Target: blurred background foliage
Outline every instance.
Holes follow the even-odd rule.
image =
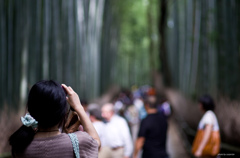
[[[0,11],[1,22],[1,48],[0,52],[1,56],[1,106],[7,105],[17,107],[24,106],[29,88],[36,82],[43,79],[54,79],[61,83],[65,83],[74,87],[81,97],[89,100],[99,96],[108,89],[111,85],[115,84],[126,87],[137,85],[150,84],[149,65],[149,53],[148,55],[149,39],[147,29],[147,17],[146,13],[148,4],[148,0],[140,1],[136,0],[132,1],[89,0],[71,0],[67,1],[61,0],[42,0],[38,1],[24,0],[0,0],[1,12]],[[158,38],[156,33],[155,38]]]
[[[201,94],[208,93],[217,98],[225,96],[235,99],[239,99],[240,78],[239,74],[240,66],[240,30],[239,32],[240,20],[239,13],[240,1],[232,0],[227,1],[225,0],[213,0],[209,1],[203,0],[200,1],[186,0],[184,1],[174,1],[172,5],[169,6],[168,27],[168,47],[169,63],[171,70],[171,76],[173,79],[173,85],[189,96],[189,95],[195,98]]]
[[[209,93],[216,98],[224,96],[234,99],[239,99],[240,77],[239,69],[240,65],[240,38],[239,27],[240,23],[239,12],[240,2],[236,0],[160,0],[127,0],[123,1],[99,0],[41,0],[37,1],[25,0],[0,0],[0,18],[1,22],[0,31],[0,70],[1,74],[0,81],[1,88],[0,93],[0,107],[7,105],[17,107],[24,105],[28,90],[36,81],[44,79],[54,79],[61,83],[65,83],[74,87],[81,97],[89,100],[97,97],[104,93],[112,85],[118,85],[124,87],[138,86],[146,84],[154,85],[156,80],[153,74],[157,72],[161,74],[165,86],[175,88],[190,97],[195,98],[204,93]]]

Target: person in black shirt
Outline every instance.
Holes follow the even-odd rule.
[[[148,114],[146,118],[142,120],[139,131],[138,136],[138,137],[135,143],[134,158],[137,158],[138,152],[142,149],[143,149],[142,158],[168,158],[168,155],[166,151],[166,145],[167,129],[168,125],[166,116],[161,112],[158,112],[157,107],[157,100],[155,96],[151,96],[147,97],[144,103],[145,104],[145,108]]]

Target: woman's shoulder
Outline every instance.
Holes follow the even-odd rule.
[[[81,156],[82,157],[97,157],[98,153],[98,144],[96,140],[91,137],[88,133],[80,131],[76,131],[78,132],[74,132],[77,136],[79,141],[79,145]]]
[[[55,136],[44,138],[38,138],[34,139],[34,141],[39,142],[39,141],[43,141],[47,142],[48,140],[52,142],[56,142],[55,141],[57,142],[62,141],[64,142],[68,140],[70,141],[70,139],[67,133],[62,133],[60,134]],[[77,132],[73,132],[76,134],[79,141],[79,142],[86,141],[90,141],[94,140],[88,133],[80,131],[75,131]]]
[[[216,120],[216,116],[214,112],[210,110],[206,111],[201,120],[200,123],[202,122],[204,124],[214,124],[214,123]]]
[[[209,117],[211,118],[216,116],[214,112],[210,110],[209,110],[205,112],[204,117],[210,118]]]
[[[98,146],[97,141],[90,136],[87,132],[79,131],[75,131],[77,132],[73,132],[77,135],[79,142],[79,144],[86,143],[90,143],[94,145],[96,144],[96,146]]]
[[[63,133],[49,137],[36,138],[32,141],[40,142],[38,141],[46,141],[50,140],[51,141],[56,141],[54,140],[58,141],[64,139],[65,139],[69,136],[65,133]]]

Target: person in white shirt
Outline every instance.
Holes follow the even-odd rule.
[[[117,115],[115,115],[114,110],[114,106],[112,103],[108,103],[102,106],[102,116],[106,121],[106,129],[105,127],[106,135],[106,141],[107,147],[108,145],[111,150],[105,155],[109,158],[130,158],[132,154],[133,150],[133,144],[129,128],[125,119]]]
[[[194,151],[194,156],[198,157],[202,157],[203,155],[203,150],[204,148],[207,144],[210,137],[212,131],[216,131],[219,135],[219,126],[217,118],[214,112],[215,106],[213,99],[208,95],[203,95],[199,100],[199,105],[202,112],[204,112],[204,114],[200,121],[198,126],[198,130],[203,130],[204,132],[203,138],[202,139],[195,152]],[[219,146],[218,145],[218,149],[215,150],[219,150]],[[220,138],[220,135],[217,136]],[[204,155],[207,156],[209,155]]]
[[[99,151],[98,157],[101,158],[105,158],[104,152],[105,154],[109,149],[106,145],[105,137],[106,137],[105,127],[105,123],[102,121],[103,119],[101,115],[101,110],[96,108],[89,110],[89,115],[91,116],[89,116],[91,121],[99,136],[101,143],[101,147]]]

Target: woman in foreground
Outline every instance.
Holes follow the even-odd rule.
[[[85,158],[89,157],[93,158],[98,156],[98,149],[100,146],[100,140],[97,133],[94,128],[91,122],[85,112],[81,104],[78,96],[72,88],[63,84],[61,85],[54,81],[50,80],[48,81],[41,81],[36,83],[31,89],[29,93],[27,104],[27,108],[28,112],[25,117],[21,117],[23,125],[14,133],[12,135],[9,140],[10,144],[12,147],[12,156],[18,158],[41,158],[46,157],[71,158],[75,157],[74,154],[74,147],[71,140],[69,135],[61,131],[67,118],[68,110],[67,102],[71,107],[77,114],[85,131],[85,132],[78,131],[73,133],[76,137],[76,145],[80,146],[75,150],[79,153],[81,158]]]

